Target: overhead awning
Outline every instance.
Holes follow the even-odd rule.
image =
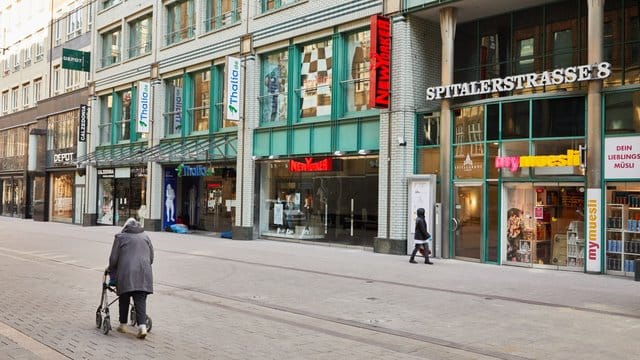
[[[157,145],[150,148],[142,147],[143,143],[133,145],[97,148],[95,152],[79,157],[76,161],[78,167],[89,165],[98,167],[111,166],[137,165],[149,162],[172,163],[188,161],[209,161],[235,158],[237,154],[237,133],[231,133],[221,135],[163,140]]]
[[[146,143],[133,143],[130,144],[114,146],[100,147],[93,152],[77,158],[76,163],[77,167],[85,167],[86,165],[99,166],[138,165],[147,162],[141,155],[147,150]]]
[[[171,163],[189,161],[209,161],[235,158],[237,154],[237,133],[232,134],[211,136],[187,139],[164,141],[148,150],[145,154],[148,161],[164,163]]]

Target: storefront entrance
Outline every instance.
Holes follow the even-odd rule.
[[[585,190],[582,183],[535,182],[537,183],[505,183],[503,190],[503,222],[504,226],[503,245],[505,256],[504,260],[508,264],[581,270],[584,268],[584,204]]]
[[[481,257],[482,241],[483,189],[482,184],[478,183],[468,184],[454,184],[454,224],[453,231],[454,257],[463,259],[480,261]]]

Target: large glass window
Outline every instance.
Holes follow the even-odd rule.
[[[630,84],[638,84],[640,80],[640,27],[639,8],[636,1],[626,0],[610,1],[605,2],[603,33],[603,60],[612,64],[612,75],[604,80],[604,86],[616,86]]]
[[[167,46],[193,37],[195,34],[195,19],[194,0],[187,0],[185,1],[176,1],[167,6],[168,21],[167,22],[167,32],[165,36]]]
[[[152,45],[152,16],[146,16],[146,17],[133,21],[129,23],[130,31],[130,36],[128,56],[130,58],[142,55],[150,52]]]
[[[369,57],[370,41],[370,30],[366,30],[347,35],[348,55],[349,65],[350,69],[347,80],[343,81],[346,98],[346,111],[351,112],[365,110],[369,108],[369,67],[370,61]]]
[[[502,103],[502,139],[506,139],[529,138],[529,101],[523,101],[519,102]]]
[[[640,133],[640,91],[614,93],[605,95],[605,132],[607,135],[614,134],[619,134]]]
[[[189,109],[190,117],[192,119],[194,132],[209,131],[210,92],[210,69],[205,69],[191,74],[193,101],[192,105]]]
[[[53,190],[52,198],[51,219],[54,221],[59,221],[71,223],[73,220],[73,193],[74,183],[73,174],[54,174],[52,177],[52,192]]]
[[[47,150],[70,150],[74,148],[76,143],[76,137],[77,121],[78,111],[71,111],[48,117],[47,130],[48,143]]]
[[[288,74],[288,50],[283,50],[263,57],[262,65],[263,77],[262,94],[260,99],[261,111],[261,119],[263,122],[284,121],[287,119]]]
[[[67,38],[70,39],[77,36],[81,33],[82,25],[82,8],[77,8],[69,13],[67,17]]]
[[[240,15],[242,2],[239,0],[206,0],[206,18],[205,23],[207,32],[208,31],[238,22],[240,19]]]
[[[180,78],[171,79],[166,82],[166,111],[164,114],[165,124],[165,135],[177,135],[181,133],[183,123],[182,119],[183,97],[183,80],[180,76]]]
[[[113,95],[108,95],[100,97],[101,108],[99,127],[99,143],[102,145],[111,144],[112,122],[113,100]]]
[[[533,136],[538,138],[545,137],[585,136],[585,101],[584,97],[573,97],[569,98],[556,98],[534,101],[532,109],[532,119]]]
[[[120,112],[116,114],[115,123],[117,141],[123,141],[131,139],[131,135],[132,101],[132,94],[131,90],[127,90],[122,92],[117,93],[117,97],[119,101],[120,107]]]
[[[120,41],[121,33],[120,27],[116,29],[105,33],[101,34],[102,42],[102,53],[101,66],[103,67],[111,65],[120,62],[121,58],[120,53],[121,39]]]
[[[300,72],[301,76],[300,81],[301,88],[299,90],[301,104],[300,117],[302,118],[326,116],[331,116],[332,66],[332,40],[325,40],[302,47],[301,52],[301,68]]]

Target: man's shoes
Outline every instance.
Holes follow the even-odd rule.
[[[433,265],[434,263],[429,261],[427,262],[424,263],[426,264]]]
[[[137,338],[142,339],[143,339],[146,337],[147,333],[147,329],[146,325],[140,325],[139,328],[137,336]]]
[[[120,323],[116,330],[121,333],[126,333],[127,331],[127,323]]]
[[[412,263],[416,264],[418,262],[412,259],[410,259],[409,262]]]

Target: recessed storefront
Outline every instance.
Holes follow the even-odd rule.
[[[260,235],[265,237],[295,240],[303,240],[366,246],[373,246],[374,238],[377,234],[378,208],[378,156],[363,156],[346,158],[332,157],[311,157],[257,162],[260,175],[260,195],[259,199],[260,213]]]

